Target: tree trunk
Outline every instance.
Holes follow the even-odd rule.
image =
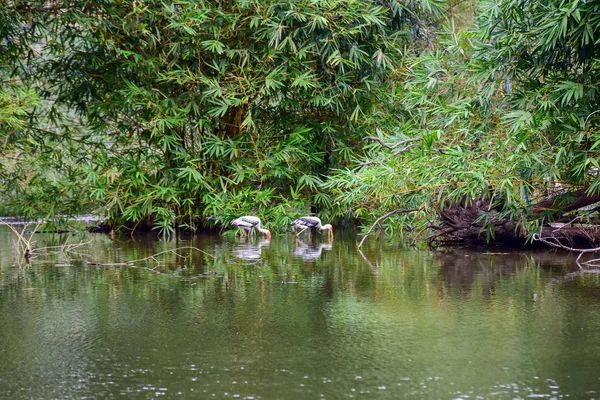
[[[489,199],[480,198],[473,201],[468,204],[457,204],[443,209],[437,210],[442,223],[429,238],[430,245],[443,244],[470,244],[485,243],[491,241],[513,242],[515,241],[522,242],[526,236],[518,231],[515,223],[506,218],[499,218],[499,213],[494,210],[490,210],[490,204]],[[488,226],[494,228],[489,230]]]
[[[539,215],[545,211],[549,211],[556,215],[562,216],[562,214],[590,205],[600,201],[600,194],[589,196],[586,194],[587,188],[586,189],[582,189],[572,192],[562,193],[543,200],[537,203],[534,207],[533,211],[534,215]]]
[[[480,198],[470,202],[465,201],[437,211],[443,224],[437,226],[429,238],[429,246],[459,244],[481,244],[493,242],[503,244],[524,244],[526,240],[526,233],[519,228],[516,222],[505,216],[501,218],[499,212],[491,208],[489,198]],[[551,237],[562,243],[568,244],[574,247],[585,247],[598,246],[600,242],[600,226],[569,223],[574,217],[564,217],[566,213],[600,201],[600,195],[587,196],[585,188],[572,192],[559,194],[541,201],[534,205],[530,219],[542,219],[549,222],[556,222],[549,225],[545,224],[540,232],[542,237]]]

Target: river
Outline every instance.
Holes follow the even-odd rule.
[[[443,399],[600,398],[600,275],[579,273],[573,255],[547,251],[485,250],[477,251],[451,250],[440,252],[413,249],[397,241],[369,238],[362,255],[356,250],[356,236],[337,233],[331,245],[324,236],[296,241],[293,236],[279,236],[267,241],[255,236],[249,241],[209,234],[162,239],[152,235],[111,240],[107,235],[86,233],[30,234],[37,255],[28,265],[20,257],[14,234],[5,226],[0,226],[0,398],[16,399],[127,398],[308,399]]]

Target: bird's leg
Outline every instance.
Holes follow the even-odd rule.
[[[303,229],[298,233],[296,235],[297,237],[307,229],[309,229],[307,227]]]

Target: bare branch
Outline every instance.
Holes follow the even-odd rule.
[[[553,247],[558,248],[569,251],[576,252],[580,253],[580,258],[582,253],[591,253],[600,251],[600,247],[582,249],[573,247],[567,246],[561,243],[559,239],[553,236],[542,237],[542,230],[543,226],[540,226],[540,233],[534,233],[532,237],[534,241],[539,241],[543,243]],[[557,231],[564,227],[562,225]]]
[[[583,125],[585,128],[585,125],[590,117],[594,114],[600,112],[600,110],[595,110],[595,111],[589,114],[586,118]]]
[[[595,268],[594,270],[599,272],[600,274],[600,269],[599,271],[600,265],[600,259],[593,259],[585,261],[580,263],[579,261],[580,255],[577,260],[577,262],[578,266],[585,265],[585,266]],[[587,271],[591,271],[589,270],[584,270]]]
[[[562,244],[558,238],[552,236],[548,237],[541,237],[541,226],[540,229],[540,233],[536,233],[532,235],[533,240],[541,242],[549,246],[573,252],[578,252],[579,254],[576,260],[577,266],[581,269],[583,269],[583,265],[591,267],[599,267],[600,265],[596,264],[600,259],[594,259],[582,262],[580,260],[583,254],[587,253],[591,253],[600,252],[600,247],[581,249],[583,248],[576,248],[568,246]]]
[[[426,230],[430,228],[435,228],[435,226],[429,224],[424,227],[415,235],[411,241],[411,246],[414,247],[416,246],[416,243],[420,235]]]
[[[162,254],[166,253],[175,252],[176,255],[185,259],[188,257],[186,257],[176,253],[178,250],[189,249],[195,250],[213,258],[215,258],[216,257],[198,248],[191,246],[182,246],[184,247],[179,247],[175,249],[166,250],[152,255],[151,256],[140,259],[129,261],[128,260],[127,264],[132,264],[138,262],[144,261],[149,259],[153,259],[156,261],[155,257]]]
[[[552,237],[548,237],[544,238],[539,236],[538,234],[534,234],[533,237],[534,240],[539,241],[550,246],[557,248],[563,249],[568,251],[577,252],[582,253],[580,254],[587,253],[598,252],[600,251],[600,247],[585,249],[575,248],[564,245],[556,238]]]
[[[412,212],[419,211],[423,208],[421,207],[422,208],[404,209],[398,209],[387,213],[377,219],[373,224],[369,230],[365,235],[360,242],[358,246],[359,250],[362,246],[364,242],[375,226],[381,221],[395,214],[400,214]]]
[[[27,264],[31,260],[33,253],[33,235],[41,223],[38,223],[34,229],[30,234],[30,238],[26,238],[25,235],[26,229],[28,225],[24,224],[20,233],[12,224],[6,224],[2,223],[1,225],[7,225],[13,232],[17,237],[18,241],[14,243],[20,247],[20,251]]]

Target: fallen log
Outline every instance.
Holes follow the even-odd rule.
[[[590,195],[587,194],[587,189],[582,189],[572,192],[561,193],[543,200],[535,204],[533,208],[533,215],[539,215],[545,212],[549,212],[556,216],[561,216],[567,213],[595,203],[600,202],[600,194]]]
[[[446,207],[437,210],[441,223],[428,238],[429,246],[434,247],[441,245],[455,245],[486,244],[491,242],[505,244],[525,244],[527,240],[527,233],[520,226],[517,221],[495,209],[488,198],[483,197],[470,201],[465,201]],[[573,247],[582,248],[600,247],[600,226],[592,224],[577,224],[573,217],[565,214],[593,204],[600,201],[600,195],[588,195],[585,188],[576,191],[558,194],[550,198],[544,199],[534,205],[530,214],[521,216],[523,218],[542,220],[542,227],[539,235]]]
[[[491,207],[490,200],[486,198],[479,198],[467,204],[463,202],[437,210],[441,223],[428,239],[429,245],[434,248],[439,245],[460,244],[479,244],[488,242],[492,239],[503,243],[516,242],[521,243],[525,241],[525,233],[519,230],[516,223],[512,221],[507,217],[501,217],[499,212]]]

